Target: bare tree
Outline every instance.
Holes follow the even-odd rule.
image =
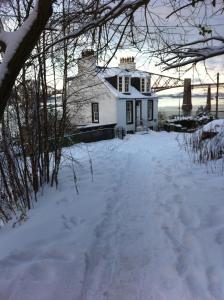
[[[60,2],[57,6],[57,1],[49,0],[37,0],[33,10],[29,9],[24,19],[18,29],[12,32],[6,32],[3,27],[3,22],[0,23],[0,51],[4,53],[4,54],[0,68],[0,119],[1,119],[12,88],[19,73],[23,65],[30,55],[41,34],[44,30],[49,19],[52,14],[54,8],[55,14],[59,15],[58,22],[63,22],[63,17],[60,18],[60,14],[62,15]],[[85,39],[90,34],[92,36],[96,35],[97,30],[100,37],[105,26],[117,18],[121,17],[128,24],[131,20],[135,11],[139,9],[142,6],[147,6],[150,0],[131,0],[133,1],[123,0],[116,1],[110,0],[105,1],[99,0],[92,0],[84,2],[79,0],[74,1],[70,11],[67,17],[67,21],[74,24],[74,31],[65,36],[57,38],[51,43],[45,47],[44,51],[48,51],[53,46],[66,40],[73,39],[77,39],[82,35]],[[28,1],[29,8],[33,6],[33,0]],[[53,3],[55,3],[55,7],[53,7]]]

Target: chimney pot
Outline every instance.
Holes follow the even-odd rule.
[[[124,57],[120,58],[120,62],[119,67],[123,69],[132,70],[136,70],[136,66],[134,57],[133,56],[131,57]]]

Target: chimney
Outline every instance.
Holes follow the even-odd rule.
[[[118,64],[119,68],[124,69],[126,69],[130,71],[136,70],[136,65],[134,57],[133,56],[131,57],[123,58],[125,57],[120,58],[120,63],[119,66]]]
[[[78,74],[88,74],[94,72],[95,72],[96,68],[96,56],[94,52],[94,50],[88,49],[82,51],[82,55],[80,59],[79,57],[78,64]]]

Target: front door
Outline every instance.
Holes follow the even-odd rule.
[[[135,119],[136,123],[135,121],[136,127],[143,125],[142,124],[142,101],[140,100],[136,100],[135,105]]]

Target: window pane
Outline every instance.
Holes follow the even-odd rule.
[[[145,92],[145,78],[141,78],[141,92]]]
[[[118,77],[118,89],[121,93],[123,91],[122,86],[122,77]]]
[[[129,92],[129,77],[125,77],[125,92]]]
[[[92,122],[94,123],[98,123],[99,121],[99,104],[97,103],[92,103]]]
[[[126,104],[126,120],[127,124],[133,123],[133,105],[132,101],[127,101]]]
[[[148,100],[148,120],[153,120],[153,101],[152,100]]]
[[[147,80],[146,88],[146,92],[150,92],[150,88],[151,82],[150,81],[150,77],[148,77]]]

